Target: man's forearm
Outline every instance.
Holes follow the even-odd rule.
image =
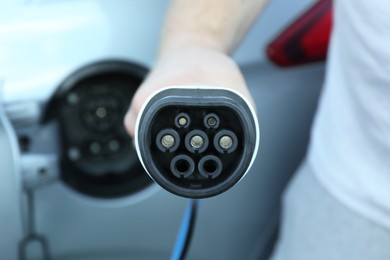
[[[245,34],[251,25],[265,5],[268,0],[172,0],[171,7],[166,20],[163,32],[160,50],[160,57],[178,50],[193,46],[211,48],[227,53],[232,51]]]

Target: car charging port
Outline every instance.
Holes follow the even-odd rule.
[[[79,193],[90,197],[99,198],[104,200],[128,197],[145,189],[153,183],[143,170],[137,156],[131,140],[123,125],[123,119],[135,92],[147,73],[146,69],[136,64],[117,60],[110,60],[93,63],[81,68],[70,75],[59,86],[45,109],[42,124],[54,123],[58,125],[58,133],[60,153],[60,178],[63,183]],[[173,151],[179,144],[178,134],[172,129],[169,135],[176,138],[173,146],[168,148],[159,148],[163,151]],[[164,137],[165,142],[170,138]]]

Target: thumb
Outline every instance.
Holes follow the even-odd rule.
[[[135,130],[136,116],[133,109],[131,107],[127,112],[124,118],[124,124],[127,131],[132,138],[134,138]]]

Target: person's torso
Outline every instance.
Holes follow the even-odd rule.
[[[358,211],[362,214],[390,228],[390,0],[334,0],[334,28],[327,68],[327,73],[325,85],[312,135],[311,145],[309,151],[309,161],[314,168],[318,178],[332,193],[348,206]]]

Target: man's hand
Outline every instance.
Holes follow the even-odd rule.
[[[130,109],[125,118],[125,125],[130,135],[134,136],[135,121],[140,109],[148,96],[161,88],[178,85],[202,86],[206,85],[224,87],[233,89],[244,95],[253,103],[243,77],[237,65],[228,55],[238,44],[267,2],[267,0],[198,0],[194,1],[182,0],[172,0],[163,31],[158,61],[150,74],[134,96]]]
[[[145,81],[140,87],[134,96],[130,109],[125,118],[125,125],[130,135],[134,137],[134,132],[135,122],[141,107],[149,95],[162,88],[169,86],[183,85],[194,86],[217,86],[231,88],[241,93],[251,101],[252,105],[254,105],[244,79],[237,65],[230,57],[223,53],[213,49],[204,47],[193,47],[178,51],[162,57],[158,62]]]

